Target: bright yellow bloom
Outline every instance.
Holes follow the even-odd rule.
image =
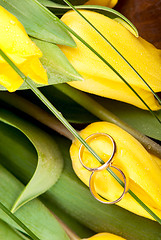
[[[100,233],[98,234],[97,234],[87,239],[83,239],[86,240],[125,240],[124,238],[108,233]]]
[[[119,23],[101,14],[89,11],[81,11],[82,14],[108,39],[131,64],[149,84],[155,92],[161,91],[161,51],[157,49],[151,44],[140,37],[136,37],[127,29]],[[115,73],[107,66],[100,59],[78,40],[75,38],[77,46],[76,48],[61,46],[61,49],[67,57],[70,62],[83,77],[85,81],[75,81],[68,83],[72,86],[78,89],[105,97],[110,98],[129,103],[141,108],[147,109],[141,101]],[[161,108],[151,92],[145,84],[119,55],[100,37],[98,33],[76,13],[71,11],[62,16],[62,21],[65,23],[86,41],[115,68],[138,93],[153,110],[157,110]]]
[[[89,136],[94,133],[106,133],[113,137],[116,143],[116,152],[113,164],[122,170],[126,175],[129,180],[129,188],[151,209],[161,218],[161,183],[160,179],[161,175],[161,169],[157,163],[156,157],[150,155],[138,141],[128,133],[123,130],[119,127],[111,123],[105,122],[98,122],[90,125],[80,132],[80,135],[85,139]],[[105,170],[96,173],[95,186],[98,193],[103,197],[111,201],[118,199],[123,191],[123,189],[117,181]],[[89,185],[89,180],[91,173],[82,166],[79,160],[78,155],[80,144],[79,140],[74,140],[70,150],[71,157],[74,169],[79,178],[87,185]],[[102,159],[106,162],[109,157],[112,151],[112,146],[103,135],[95,138],[88,142],[88,143],[97,153]],[[132,212],[145,217],[150,218],[152,217],[134,200],[128,192],[121,201],[116,204]],[[82,158],[84,164],[89,167],[95,167],[99,165],[98,161],[85,149]],[[120,177],[120,175],[118,175],[118,171],[114,172]]]
[[[112,8],[117,4],[118,0],[90,0],[86,2],[85,5],[97,5],[104,6]]]
[[[17,19],[17,18],[10,13],[1,6],[0,7],[0,47],[7,55],[18,67],[26,76],[28,76],[37,83],[47,84],[47,74],[42,65],[39,59],[42,55],[41,51],[39,49],[30,39],[25,31],[25,30],[21,23]],[[20,87],[23,81],[18,75],[0,55],[0,84],[2,85],[10,91],[14,91]]]

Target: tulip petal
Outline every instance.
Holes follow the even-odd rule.
[[[140,37],[136,37],[123,26],[117,22],[103,15],[94,12],[86,11],[81,11],[84,16],[101,32],[132,65],[156,92],[161,91],[161,83],[160,79],[161,73],[161,51],[157,49],[152,45],[144,40]],[[65,46],[61,46],[61,50],[64,52],[68,59],[75,68],[85,79],[84,83],[72,82],[71,85],[79,89],[102,96],[120,100],[120,98],[124,98],[127,92],[121,93],[122,90],[126,89],[125,85],[119,77],[92,52],[78,40],[76,38],[75,40],[77,47],[73,49]],[[104,40],[95,30],[90,27],[88,23],[83,20],[79,15],[74,12],[67,12],[62,18],[63,21],[93,47],[103,57],[127,80],[130,85],[141,89],[141,91],[147,91],[151,93],[147,86],[145,84],[128,65]],[[134,101],[131,101],[128,96],[127,99],[122,99],[124,101],[145,109],[145,107],[143,103],[138,104],[137,96],[134,96]],[[155,102],[151,107],[150,104],[147,100],[147,103],[154,111],[161,107]],[[118,90],[121,89],[120,93],[120,97],[118,97],[118,93],[112,87],[114,83],[118,85]],[[108,88],[104,92],[104,88],[108,85],[112,92],[114,90],[113,96],[109,95]],[[133,95],[132,90],[130,95]]]
[[[20,57],[24,58],[31,56],[36,56],[41,57],[42,55],[41,51],[39,49],[36,45],[36,44],[32,42],[25,31],[24,27],[23,26],[17,19],[17,18],[10,13],[1,6],[0,7],[0,31],[1,35],[0,42],[0,46],[3,50],[4,52],[8,53],[8,56],[12,58],[15,63],[19,64],[19,62],[15,61],[14,56],[17,58]]]
[[[97,234],[93,236],[90,238],[88,239],[91,240],[125,240],[125,239],[119,236],[113,235],[115,234],[107,233],[101,233]]]
[[[161,181],[160,183],[161,170],[156,162],[153,158],[143,147],[140,143],[129,134],[117,126],[113,124],[105,122],[99,122],[89,125],[88,127],[81,131],[81,135],[84,139],[90,135],[94,133],[106,133],[113,137],[116,143],[117,151],[114,158],[114,165],[118,166],[129,178],[129,188],[146,204],[159,216],[161,216]],[[118,198],[122,192],[122,188],[114,178],[105,170],[105,171],[98,172],[96,176],[95,187],[98,193],[105,198],[110,200],[114,200]],[[78,154],[80,143],[78,140],[75,140],[72,145],[70,151],[74,169],[79,178],[87,185],[89,184],[89,178],[91,173],[84,168],[79,161]],[[139,215],[146,217],[151,218],[147,212],[133,199],[128,192],[121,201],[117,204],[122,207]],[[105,162],[106,155],[111,153],[111,147],[105,142],[103,138],[99,138],[94,140],[89,143],[90,145]],[[88,166],[97,162],[95,158],[88,153],[90,152],[84,151],[83,160],[86,164]]]
[[[39,60],[42,55],[41,51],[36,45],[28,36],[24,28],[21,23],[17,19],[17,18],[10,13],[1,6],[0,7],[0,30],[1,34],[0,43],[0,47],[25,75],[28,76],[37,83],[47,84],[47,74],[45,70]],[[2,57],[0,57],[0,64],[1,68],[0,77],[0,84],[6,88],[11,92],[16,90],[22,85],[23,81],[20,76],[16,73]]]
[[[85,5],[99,5],[108,7],[112,8],[117,4],[118,0],[89,0],[89,2],[88,0],[86,4],[85,2]]]

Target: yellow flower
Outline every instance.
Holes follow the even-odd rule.
[[[39,49],[30,39],[25,31],[25,30],[21,23],[17,19],[17,18],[10,13],[1,6],[0,7],[0,47],[5,53],[18,67],[26,76],[28,76],[37,83],[47,84],[47,74],[42,65],[39,59],[42,55],[41,51]],[[23,81],[18,75],[0,55],[0,84],[2,85],[10,91],[14,91],[20,87]]]
[[[123,130],[117,126],[111,123],[105,122],[97,122],[90,125],[80,132],[80,135],[85,139],[92,134],[97,133],[104,133],[108,134],[113,137],[116,143],[116,152],[114,156],[113,163],[124,172],[129,180],[129,188],[155,213],[161,218],[161,183],[160,179],[161,173],[161,166],[157,164],[158,159],[148,153],[140,143],[128,133]],[[96,173],[95,184],[96,191],[103,197],[111,201],[118,199],[123,191],[123,189],[117,181],[105,170]],[[74,170],[80,179],[87,185],[89,185],[89,180],[91,173],[82,166],[79,160],[78,155],[80,144],[79,140],[75,140],[71,146],[70,153]],[[112,151],[112,145],[108,143],[107,138],[102,136],[93,138],[91,141],[87,142],[106,163]],[[152,217],[134,200],[129,193],[126,193],[122,200],[116,204],[132,212],[145,217],[150,218]],[[85,165],[89,167],[94,167],[98,166],[98,161],[85,149],[82,156],[82,160]],[[114,172],[120,177],[120,175],[118,175],[118,171]]]
[[[112,8],[117,4],[118,0],[90,0],[86,2],[85,5],[97,5],[104,6]]]
[[[89,11],[81,11],[82,14],[108,39],[131,64],[149,84],[155,92],[161,91],[161,51],[157,49],[151,44],[140,37],[136,37],[127,29],[119,23],[101,14]],[[93,53],[85,46],[80,41],[75,38],[77,46],[76,48],[61,46],[61,49],[64,53],[70,62],[83,77],[85,81],[75,81],[68,83],[72,86],[78,89],[105,97],[110,98],[129,103],[141,108],[147,109],[141,101],[115,73],[107,66]],[[145,84],[119,55],[100,37],[98,33],[76,13],[71,11],[62,16],[62,21],[75,31],[79,35],[86,41],[116,69],[129,83],[153,110],[157,110],[161,108],[151,92]]]
[[[98,234],[97,234],[87,239],[83,239],[86,240],[125,240],[124,238],[108,233],[100,233]]]

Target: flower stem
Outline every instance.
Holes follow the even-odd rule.
[[[89,111],[100,119],[104,121],[108,121],[117,125],[129,133],[137,139],[146,149],[146,150],[155,155],[161,158],[161,146],[147,137],[143,134],[129,126],[128,124],[122,121],[115,115],[93,99],[88,95],[66,84],[56,84],[58,85],[54,85],[54,87],[62,92]]]
[[[1,92],[0,95],[0,99],[5,102],[14,107],[26,113],[35,119],[52,129],[56,131],[60,134],[71,140],[73,140],[73,135],[69,132],[65,126],[52,115],[33,103],[22,97],[17,95],[17,94],[5,92]]]

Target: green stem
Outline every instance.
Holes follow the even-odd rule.
[[[67,5],[71,7],[74,11],[82,17],[94,30],[107,42],[119,55],[129,66],[136,74],[145,84],[150,90],[156,98],[158,100],[159,104],[161,104],[161,100],[157,94],[156,94],[150,86],[139,73],[130,63],[115,47],[99,30],[84,16],[81,12],[76,9],[76,7],[75,7],[67,0],[63,0]]]
[[[12,219],[23,229],[25,230],[27,234],[29,234],[30,237],[34,240],[41,240],[26,226],[13,214],[0,202],[0,208]]]
[[[73,140],[73,136],[60,121],[58,121],[55,117],[38,106],[29,101],[24,98],[17,95],[13,93],[3,92],[1,92],[0,95],[0,99],[5,102],[14,107],[26,113],[40,122],[52,129],[56,131],[60,134],[66,137],[71,140]]]
[[[134,129],[124,122],[122,121],[115,115],[109,111],[107,109],[97,102],[91,97],[85,93],[74,88],[66,84],[58,84],[53,86],[68,96],[76,102],[82,106],[94,115],[96,116],[100,119],[104,121],[108,121],[117,125],[132,135],[151,153],[161,158],[161,146],[144,135],[138,131]]]
[[[17,67],[7,56],[0,48],[0,54],[7,62],[17,73],[26,83],[30,88],[36,95],[47,107],[64,125],[84,146],[101,164],[104,164],[104,162],[97,154],[86,142],[78,133],[68,122],[63,116],[48,100],[38,89],[30,78],[25,76]],[[145,209],[145,206],[147,211],[156,221],[161,224],[161,219],[154,213],[138,198],[139,199],[139,203],[137,200],[137,198],[135,198],[135,194],[133,192],[133,196],[135,200]],[[123,182],[119,179],[119,178],[112,170],[108,168],[107,171],[109,171],[112,176],[122,185],[120,186],[124,186]],[[130,192],[132,192],[131,189]]]

